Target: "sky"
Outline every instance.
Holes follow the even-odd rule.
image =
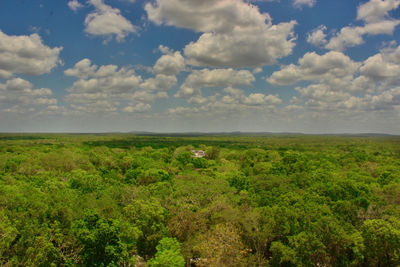
[[[400,0],[333,0],[60,0],[0,0],[0,132],[119,132],[142,131],[165,132],[227,132],[232,131],[261,132],[348,133],[381,133],[400,134]]]

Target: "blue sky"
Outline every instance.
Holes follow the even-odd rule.
[[[312,0],[70,0],[61,1],[40,0],[0,0],[0,132],[86,132],[141,131],[173,132],[188,131],[254,131],[324,133],[337,133],[378,132],[400,134],[400,0],[371,0],[367,1],[339,0],[332,1]]]

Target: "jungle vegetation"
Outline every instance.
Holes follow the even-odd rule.
[[[265,266],[399,266],[400,260],[400,137],[354,136],[272,135],[264,136],[138,136],[129,134],[0,134],[0,266],[136,266]],[[192,149],[207,151],[204,158],[193,158]]]

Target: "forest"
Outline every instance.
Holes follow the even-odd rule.
[[[151,267],[222,266],[399,266],[400,260],[400,136],[351,136],[295,135],[235,136],[229,135],[211,136],[143,136],[132,134],[0,134],[0,266],[147,266]],[[205,150],[205,157],[195,157],[192,150]]]

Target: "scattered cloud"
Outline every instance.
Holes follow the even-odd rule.
[[[250,71],[246,70],[237,70],[230,68],[226,69],[207,69],[195,70],[190,73],[187,77],[184,84],[192,87],[213,87],[236,86],[250,86],[255,80],[254,76]]]
[[[260,67],[255,68],[253,70],[253,74],[258,74],[262,72],[264,70]]]
[[[100,67],[95,69],[94,69],[93,73],[85,78],[81,78],[73,84],[73,86],[66,91],[73,93],[99,93],[116,94],[130,92],[138,88],[142,80],[140,76],[136,75],[134,70],[123,67],[118,69],[118,66],[114,65],[104,65]],[[65,75],[70,75],[75,72],[75,68],[65,70]],[[79,64],[83,61],[77,63],[79,69]],[[81,75],[77,74],[77,78]]]
[[[202,118],[207,117],[213,118],[217,117],[220,118],[225,116],[237,119],[239,117],[248,115],[247,113],[257,112],[276,113],[277,111],[277,105],[281,105],[282,101],[277,95],[267,95],[260,93],[251,93],[247,95],[243,90],[231,87],[227,87],[222,90],[222,94],[220,93],[204,98],[206,100],[196,106],[197,107],[184,107],[180,106],[168,109],[167,115],[177,117],[184,116],[192,118],[198,116]]]
[[[111,6],[104,4],[103,0],[89,0],[89,3],[95,7],[95,11],[87,15],[85,19],[85,31],[91,35],[100,36],[104,36],[110,40],[114,35],[119,43],[124,40],[126,36],[132,33],[137,33],[137,28],[132,23],[123,16],[121,14],[120,10],[116,8],[112,8]]]
[[[79,9],[83,7],[83,5],[79,2],[77,1],[79,0],[72,0],[68,2],[68,7],[75,12],[79,10]]]
[[[70,93],[64,98],[71,104],[72,109],[80,111],[94,112],[105,111],[116,111],[120,105],[120,101],[128,99],[135,91],[139,90],[142,80],[141,76],[137,75],[134,70],[124,67],[119,68],[115,65],[104,65],[99,67],[95,65],[93,65],[89,59],[84,59],[76,63],[74,67],[65,71],[64,74],[68,76],[74,76],[79,78],[71,87],[66,90]]]
[[[326,36],[325,32],[327,28],[325,25],[320,25],[319,27],[315,29],[310,33],[307,34],[307,42],[314,45],[315,46],[319,47],[324,45],[327,43]]]
[[[363,26],[351,27],[346,27],[342,28],[338,34],[330,39],[325,48],[332,50],[339,51],[343,51],[348,47],[352,47],[360,45],[364,43],[364,35],[392,34],[396,27],[400,24],[400,20],[386,20],[377,22],[369,23]]]
[[[360,73],[367,83],[373,84],[377,84],[381,91],[391,87],[396,86],[400,83],[400,46],[397,47],[384,49],[379,53],[370,57],[364,61],[360,69]]]
[[[397,9],[400,4],[400,0],[371,0],[360,5],[357,10],[357,19],[364,22],[364,26],[347,26],[342,29],[326,43],[325,48],[330,49],[328,50],[343,51],[348,47],[352,47],[360,45],[364,43],[364,35],[374,35],[383,34],[392,35],[396,27],[400,24],[400,20],[396,20],[389,17],[389,11]]]
[[[316,0],[294,0],[293,3],[293,5],[297,8],[302,8],[304,6],[312,7],[316,4]]]
[[[134,106],[128,106],[123,109],[124,112],[130,112],[128,113],[137,112],[142,112],[149,111],[151,109],[151,105],[147,103],[139,103]]]
[[[177,80],[176,76],[170,75],[160,74],[158,74],[154,77],[152,77],[147,79],[142,83],[140,85],[141,88],[148,91],[153,91],[168,90],[177,83]]]
[[[157,61],[153,67],[154,73],[158,74],[173,75],[178,75],[181,71],[185,70],[185,61],[183,57],[179,51],[174,52],[169,49],[166,47],[160,45],[159,49],[164,53]]]
[[[158,0],[154,3],[147,3],[145,7],[149,20],[158,25],[166,25],[186,28],[203,33],[197,41],[189,43],[184,49],[184,54],[188,59],[188,63],[197,66],[226,67],[255,67],[274,64],[277,59],[290,55],[295,44],[293,29],[296,22],[292,21],[273,25],[269,14],[260,12],[258,7],[242,1],[236,0],[216,1],[212,0],[198,1],[170,0]]]
[[[73,68],[65,70],[64,74],[67,76],[73,76],[78,78],[71,87],[67,89],[69,94],[65,96],[65,100],[70,104],[71,114],[75,114],[105,112],[118,112],[121,107],[129,103],[122,111],[129,112],[136,112],[149,110],[150,103],[159,98],[164,98],[169,97],[165,91],[169,89],[176,84],[177,80],[175,76],[160,74],[145,80],[132,69],[125,67],[119,67],[115,65],[107,65],[99,66],[95,65],[88,59],[83,59],[77,62]]]
[[[87,78],[89,76],[94,75],[95,72],[98,67],[97,65],[92,65],[91,61],[89,59],[85,58],[86,59],[83,59],[77,63],[75,65],[73,68],[65,70],[64,73],[67,76],[72,76],[77,77],[83,79]]]
[[[0,29],[0,78],[7,79],[11,78],[15,73],[19,74],[38,75],[50,72],[53,68],[62,63],[59,57],[62,47],[57,47],[51,48],[43,44],[42,40],[38,34],[14,36],[5,34]]]
[[[400,89],[398,85],[400,84],[400,46],[392,46],[384,49],[362,62],[354,62],[347,56],[339,52],[332,51],[321,56],[314,53],[307,53],[298,61],[298,65],[283,66],[281,70],[273,73],[267,80],[269,83],[280,85],[289,85],[294,84],[300,81],[309,81],[313,82],[309,86],[295,88],[299,95],[293,97],[291,106],[300,108],[305,112],[311,112],[314,116],[318,116],[332,114],[341,114],[347,116],[359,116],[366,112],[372,112],[378,114],[387,114],[392,113],[391,116],[398,116],[400,109]]]
[[[381,21],[385,19],[389,18],[389,12],[393,10],[398,8],[400,4],[400,0],[371,0],[361,5],[358,7],[357,14],[357,18],[358,20],[362,20],[368,23],[372,23]]]
[[[279,85],[290,85],[303,80],[322,82],[334,87],[342,87],[352,80],[360,64],[351,60],[349,57],[340,52],[331,51],[323,55],[318,55],[317,53],[313,52],[306,53],[303,57],[298,60],[298,65],[291,64],[287,66],[283,66],[280,71],[274,72],[267,80],[269,83]]]
[[[202,95],[201,89],[207,87],[218,87],[241,86],[251,86],[255,79],[255,78],[251,72],[247,70],[235,70],[230,68],[228,69],[212,69],[214,70],[207,69],[195,70],[190,73],[186,78],[184,82],[174,97],[188,98],[190,103],[197,104],[203,104],[206,100]]]
[[[52,91],[47,88],[33,89],[33,86],[30,82],[20,78],[13,78],[8,80],[4,83],[0,83],[0,103],[3,108],[2,111],[10,112],[15,113],[24,113],[28,111],[33,112],[38,110],[36,109],[50,106],[57,106],[57,100],[52,97]]]

